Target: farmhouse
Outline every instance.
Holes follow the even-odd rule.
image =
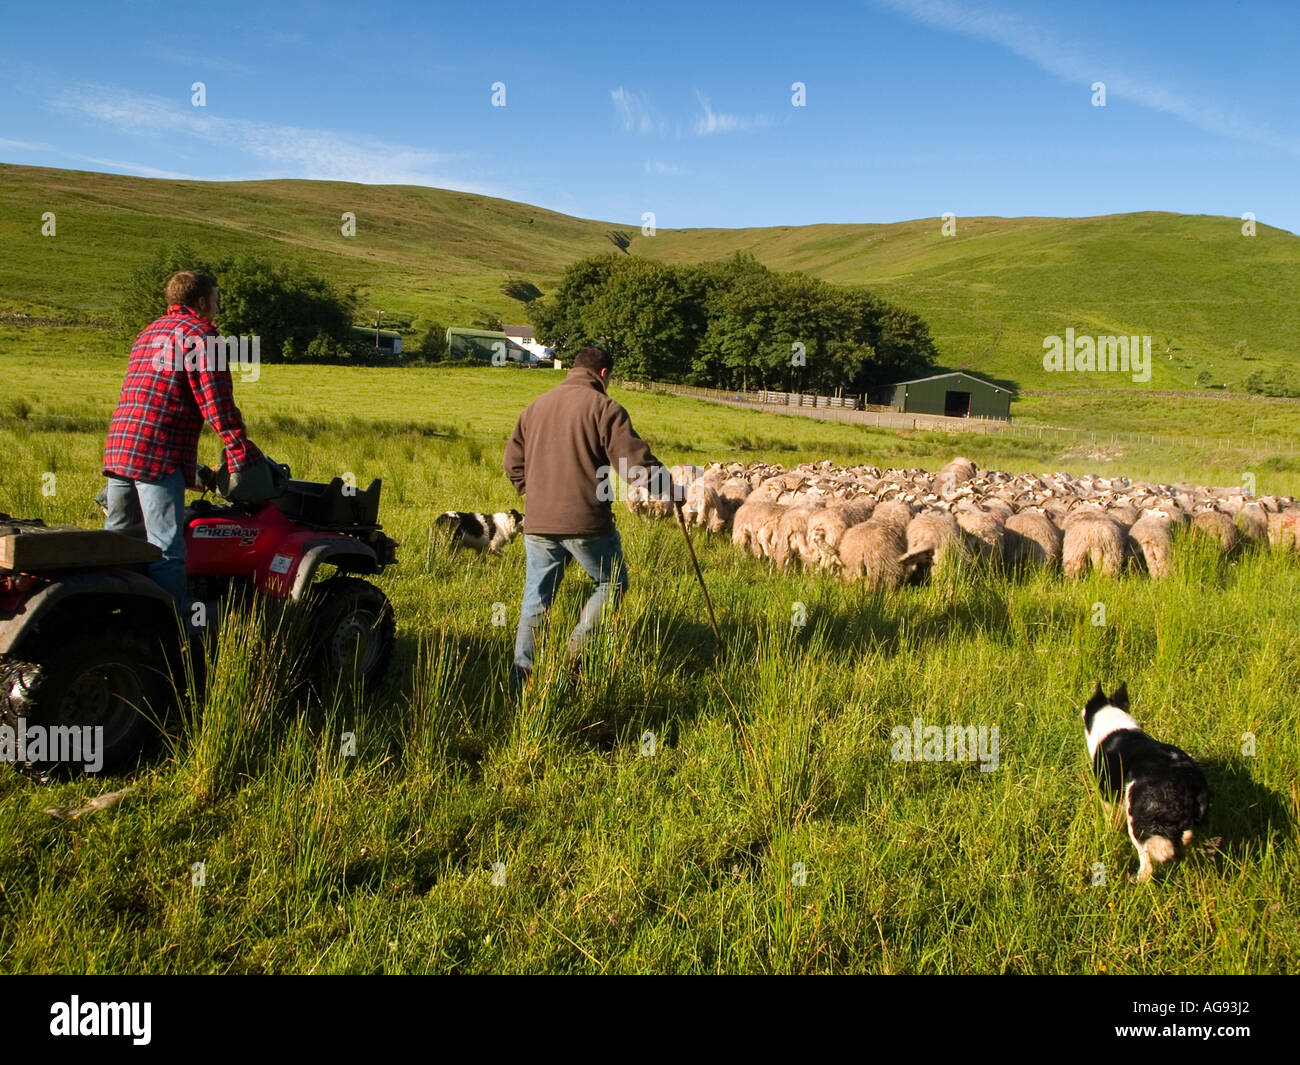
[[[899,412],[960,417],[978,417],[1010,420],[1011,391],[964,372],[951,372],[897,383],[883,388],[883,403]]]
[[[537,361],[550,361],[554,356],[553,349],[547,347],[536,340],[534,327],[529,325],[508,325],[503,325],[503,330],[510,341],[532,354]]]

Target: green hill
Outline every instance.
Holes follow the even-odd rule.
[[[1120,387],[1191,388],[1199,381],[1239,388],[1249,373],[1295,367],[1300,344],[1300,237],[1260,224],[1256,237],[1243,237],[1237,219],[1149,213],[1083,219],[959,218],[956,236],[943,237],[938,218],[888,224],[681,230],[641,237],[634,226],[578,219],[522,204],[436,189],[308,181],[192,182],[0,165],[0,311],[88,321],[106,317],[129,270],[162,242],[183,238],[215,255],[240,250],[295,256],[340,284],[362,286],[367,309],[382,308],[387,316],[466,325],[485,313],[523,321],[525,309],[499,291],[507,278],[525,278],[547,292],[573,259],[613,249],[606,234],[619,227],[634,235],[630,252],[673,262],[700,261],[746,250],[776,269],[799,269],[838,283],[864,283],[927,318],[947,366],[975,370],[1026,388]],[[1156,360],[1151,382],[1139,387],[1120,375],[1049,374],[1042,370],[1043,338],[1070,328],[1081,334],[1151,335]],[[57,235],[41,236],[42,213],[55,212]],[[342,214],[356,214],[356,236],[342,235]]]

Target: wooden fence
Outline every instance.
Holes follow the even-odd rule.
[[[1272,437],[1261,443],[1253,437],[1231,437],[1210,433],[1172,437],[1153,434],[1087,430],[1050,426],[1013,424],[1005,420],[974,417],[961,418],[902,413],[885,406],[868,405],[861,409],[855,409],[856,396],[830,397],[768,391],[723,390],[673,384],[619,381],[619,387],[693,397],[744,408],[795,414],[873,427],[927,431],[1010,434],[1019,438],[1052,441],[1055,446],[1067,445],[1100,447],[1130,445],[1182,448],[1281,452],[1287,454],[1300,454],[1300,439],[1286,441]]]

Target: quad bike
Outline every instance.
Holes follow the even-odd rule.
[[[101,530],[57,529],[0,515],[0,755],[5,754],[5,737],[37,724],[46,730],[99,727],[103,767],[110,768],[138,758],[187,689],[187,675],[201,692],[206,643],[208,654],[223,611],[243,608],[257,592],[268,604],[306,610],[308,658],[305,677],[319,692],[355,678],[363,687],[377,686],[387,669],[395,645],[395,616],[384,592],[357,574],[374,575],[395,562],[396,542],[384,534],[377,519],[381,481],[360,492],[336,477],[330,484],[291,480],[282,496],[262,503],[214,503],[201,498],[186,509],[186,566],[194,612],[208,638],[183,635],[171,597],[146,575],[147,564],[160,558],[159,550],[140,537]]]

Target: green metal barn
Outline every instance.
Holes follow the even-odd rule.
[[[885,389],[887,405],[900,412],[955,417],[977,417],[1010,420],[1010,404],[1013,394],[1010,390],[963,372],[951,372],[908,381],[899,382]]]
[[[509,338],[505,332],[456,327],[450,327],[446,332],[449,360],[471,359],[486,362],[495,362],[499,365],[507,362],[528,365],[536,361],[534,356]]]

